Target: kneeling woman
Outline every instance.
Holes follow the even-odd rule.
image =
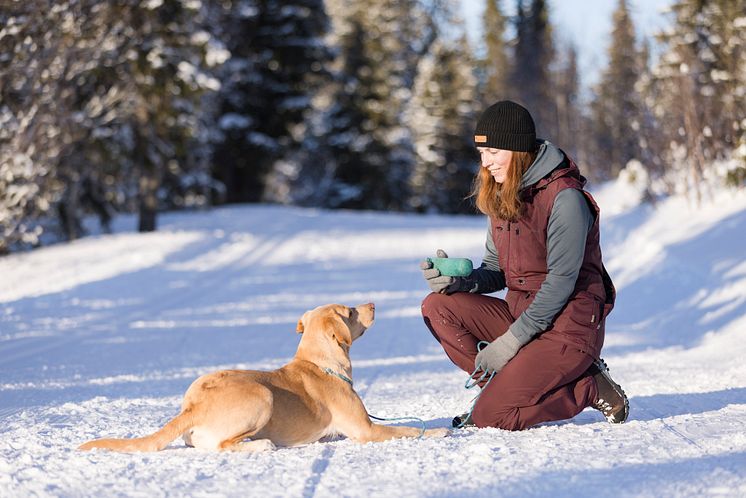
[[[474,141],[481,156],[481,168],[475,180],[473,193],[479,210],[490,217],[483,263],[467,277],[445,277],[427,261],[421,263],[423,274],[433,292],[423,301],[422,312],[425,323],[451,359],[461,369],[471,374],[476,368],[494,376],[485,388],[486,378],[479,383],[484,388],[465,424],[519,430],[544,422],[572,418],[589,405],[601,411],[609,422],[622,423],[628,418],[628,401],[622,389],[612,380],[600,355],[604,339],[604,320],[614,305],[615,289],[603,265],[599,237],[599,210],[591,195],[583,190],[585,180],[574,163],[558,148],[547,141],[536,140],[534,123],[529,111],[514,102],[501,101],[489,107],[478,120]],[[485,295],[508,287],[505,300]],[[481,341],[490,343],[479,352],[476,345]],[[447,256],[440,249],[437,256]]]

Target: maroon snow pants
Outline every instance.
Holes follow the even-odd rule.
[[[520,430],[545,422],[573,418],[596,399],[597,389],[593,378],[584,374],[593,361],[591,356],[571,346],[540,335],[522,348],[492,380],[482,392],[473,410],[472,419],[477,427],[496,427],[508,430]],[[453,363],[469,374],[473,373],[478,341],[491,341],[506,332],[514,319],[509,312],[507,303],[502,299],[478,294],[456,293],[449,295],[430,293],[422,303],[422,314],[426,324]]]

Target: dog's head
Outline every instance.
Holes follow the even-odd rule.
[[[305,333],[324,334],[329,336],[338,343],[343,346],[349,347],[353,341],[362,336],[374,321],[375,307],[373,302],[352,307],[336,304],[331,304],[320,306],[303,314],[297,325],[297,333]]]

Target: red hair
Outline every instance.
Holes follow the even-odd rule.
[[[535,160],[537,152],[527,152],[513,151],[512,157],[505,181],[501,183],[496,182],[488,169],[481,166],[474,180],[470,197],[476,197],[476,207],[482,213],[496,218],[515,221],[521,216],[522,204],[519,197],[519,189],[522,176]]]

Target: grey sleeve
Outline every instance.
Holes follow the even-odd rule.
[[[523,344],[529,342],[533,336],[549,327],[557,314],[567,302],[574,289],[584,257],[587,234],[594,222],[594,217],[582,192],[575,189],[565,189],[557,195],[549,219],[547,231],[547,263],[548,273],[532,303],[518,318],[510,328],[514,336]]]
[[[473,270],[471,274],[463,279],[461,290],[467,292],[484,294],[498,291],[504,289],[506,285],[504,273],[500,268],[497,251],[492,236],[492,232],[490,223],[488,218],[488,224],[485,247],[485,251],[481,265]]]

